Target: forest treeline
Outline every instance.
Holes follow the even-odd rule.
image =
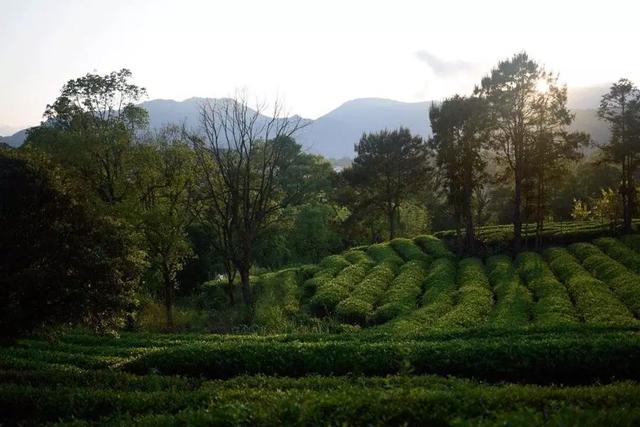
[[[173,308],[177,296],[191,293],[206,280],[221,277],[230,303],[253,304],[250,275],[257,270],[315,262],[347,247],[445,229],[456,229],[459,249],[472,254],[478,248],[475,230],[479,225],[513,223],[513,253],[521,249],[523,223],[535,223],[538,247],[542,245],[545,221],[588,218],[595,215],[630,232],[636,208],[636,178],[640,148],[640,92],[629,80],[621,79],[603,96],[597,116],[610,125],[612,137],[608,144],[589,151],[590,135],[567,131],[574,117],[567,107],[567,90],[556,75],[521,52],[497,64],[470,94],[453,96],[431,106],[428,112],[433,134],[426,140],[401,127],[365,135],[356,143],[353,164],[337,172],[326,158],[304,152],[294,139],[305,124],[299,118],[286,116],[281,105],[250,104],[244,95],[202,104],[200,126],[190,130],[178,123],[159,130],[149,130],[147,111],[137,105],[146,95],[145,89],[131,82],[131,72],[125,69],[105,75],[88,74],[65,83],[59,97],[46,107],[42,124],[29,130],[25,145],[18,150],[0,149],[1,240],[0,290],[3,302],[0,333],[9,338],[49,325],[82,323],[98,330],[111,330],[132,322],[142,294],[163,302],[169,329],[174,325]]]

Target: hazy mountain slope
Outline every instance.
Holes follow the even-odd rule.
[[[299,142],[310,151],[322,154],[327,157],[337,158],[354,156],[353,148],[364,132],[373,132],[385,129],[392,129],[402,126],[409,128],[413,133],[427,137],[430,132],[428,117],[429,102],[409,103],[377,98],[365,98],[349,101],[325,115],[312,122],[298,137]]]
[[[155,129],[159,129],[163,126],[170,124],[184,125],[188,128],[197,128],[199,121],[200,107],[208,99],[192,97],[181,102],[165,99],[159,99],[143,102],[140,106],[144,107],[149,113],[150,126]]]
[[[23,143],[26,138],[26,135],[27,129],[23,129],[14,134],[13,135],[4,137],[0,137],[0,142],[8,145],[14,147],[19,147]]]
[[[597,145],[602,145],[609,142],[610,135],[610,131],[606,123],[601,120],[597,117],[597,110],[593,109],[581,109],[579,110],[574,110],[575,116],[575,120],[569,128],[574,131],[582,131],[590,134],[592,141]]]
[[[22,127],[11,126],[3,125],[0,124],[0,138],[2,137],[6,137],[10,136],[14,134],[22,129]]]
[[[609,91],[609,85],[597,85],[595,86],[568,88],[568,101],[567,103],[568,107],[574,110],[595,109],[599,107],[601,96]]]
[[[306,150],[332,158],[354,157],[353,149],[363,133],[396,128],[402,126],[407,127],[414,133],[425,137],[430,134],[428,115],[429,102],[420,102],[410,103],[378,98],[363,98],[349,101],[315,120],[309,120],[309,124],[297,135],[297,139]],[[596,111],[601,95],[608,90],[607,86],[594,86],[590,87],[570,89],[568,105],[576,112],[576,119],[571,129],[590,133],[594,141],[600,144],[608,142],[609,132],[604,122],[597,119]],[[140,104],[149,111],[150,126],[156,130],[167,124],[185,125],[189,129],[198,130],[199,126],[200,106],[209,99],[196,97],[180,101],[157,99]],[[24,130],[9,137],[0,138],[0,141],[17,147],[23,142],[25,135]]]

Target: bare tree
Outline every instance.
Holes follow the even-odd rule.
[[[254,109],[250,108],[244,94],[234,98],[207,102],[201,106],[202,135],[189,134],[196,154],[196,161],[210,206],[209,220],[217,230],[219,248],[224,258],[237,269],[240,276],[243,301],[250,306],[253,300],[249,280],[249,274],[254,256],[254,245],[260,234],[296,196],[295,192],[285,191],[280,184],[280,179],[294,163],[300,154],[300,148],[291,137],[305,125],[299,117],[285,117],[281,105],[276,101],[268,117],[264,113],[267,105],[258,103]]]

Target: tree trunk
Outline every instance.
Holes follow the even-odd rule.
[[[543,204],[544,196],[544,177],[540,174],[537,180],[538,182],[536,206],[536,243],[535,245],[537,250],[540,250],[542,246],[542,235],[544,224],[544,208]]]
[[[174,304],[174,285],[169,273],[165,271],[163,272],[165,285],[164,296],[165,296],[164,301],[166,316],[167,325],[167,329],[172,330],[174,329],[173,306]]]
[[[231,305],[235,305],[234,284],[234,279],[229,277],[228,282],[226,288],[226,292],[229,299],[230,306]]]
[[[249,268],[243,265],[239,270],[240,275],[241,279],[241,289],[244,302],[247,306],[251,306],[253,303],[252,293],[251,291],[249,273]]]
[[[464,206],[465,228],[465,249],[468,253],[473,254],[475,253],[475,232],[473,219],[472,204],[472,190],[471,185],[470,178],[471,177],[467,176],[465,181],[464,190]]]
[[[634,193],[635,191],[633,183],[633,177],[630,158],[628,156],[625,160],[625,167],[623,169],[623,173],[625,176],[623,183],[625,195],[623,198],[623,218],[624,222],[623,226],[626,233],[630,233],[632,230],[632,219],[634,204]]]
[[[522,199],[522,182],[521,173],[519,170],[519,166],[516,166],[515,177],[514,211],[513,214],[513,231],[514,229],[513,247],[514,255],[518,253],[521,250],[522,232],[521,203]]]
[[[455,213],[456,235],[456,242],[457,252],[459,256],[461,256],[463,251],[463,241],[461,233],[462,214],[459,211]]]
[[[392,205],[388,205],[387,211],[389,226],[389,240],[391,240],[395,238],[396,232],[396,210],[394,206]]]

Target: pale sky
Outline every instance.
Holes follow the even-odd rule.
[[[65,81],[92,72],[104,73],[126,67],[134,73],[134,82],[147,88],[150,98],[222,97],[242,88],[262,99],[282,98],[290,112],[314,119],[352,98],[382,97],[405,101],[424,101],[467,92],[499,61],[523,50],[561,76],[560,80],[574,87],[607,83],[624,76],[640,84],[640,57],[634,49],[640,37],[640,1],[540,1],[455,1],[261,0],[211,1],[201,0],[0,0],[0,126],[22,127],[39,123],[46,104],[54,101]]]

